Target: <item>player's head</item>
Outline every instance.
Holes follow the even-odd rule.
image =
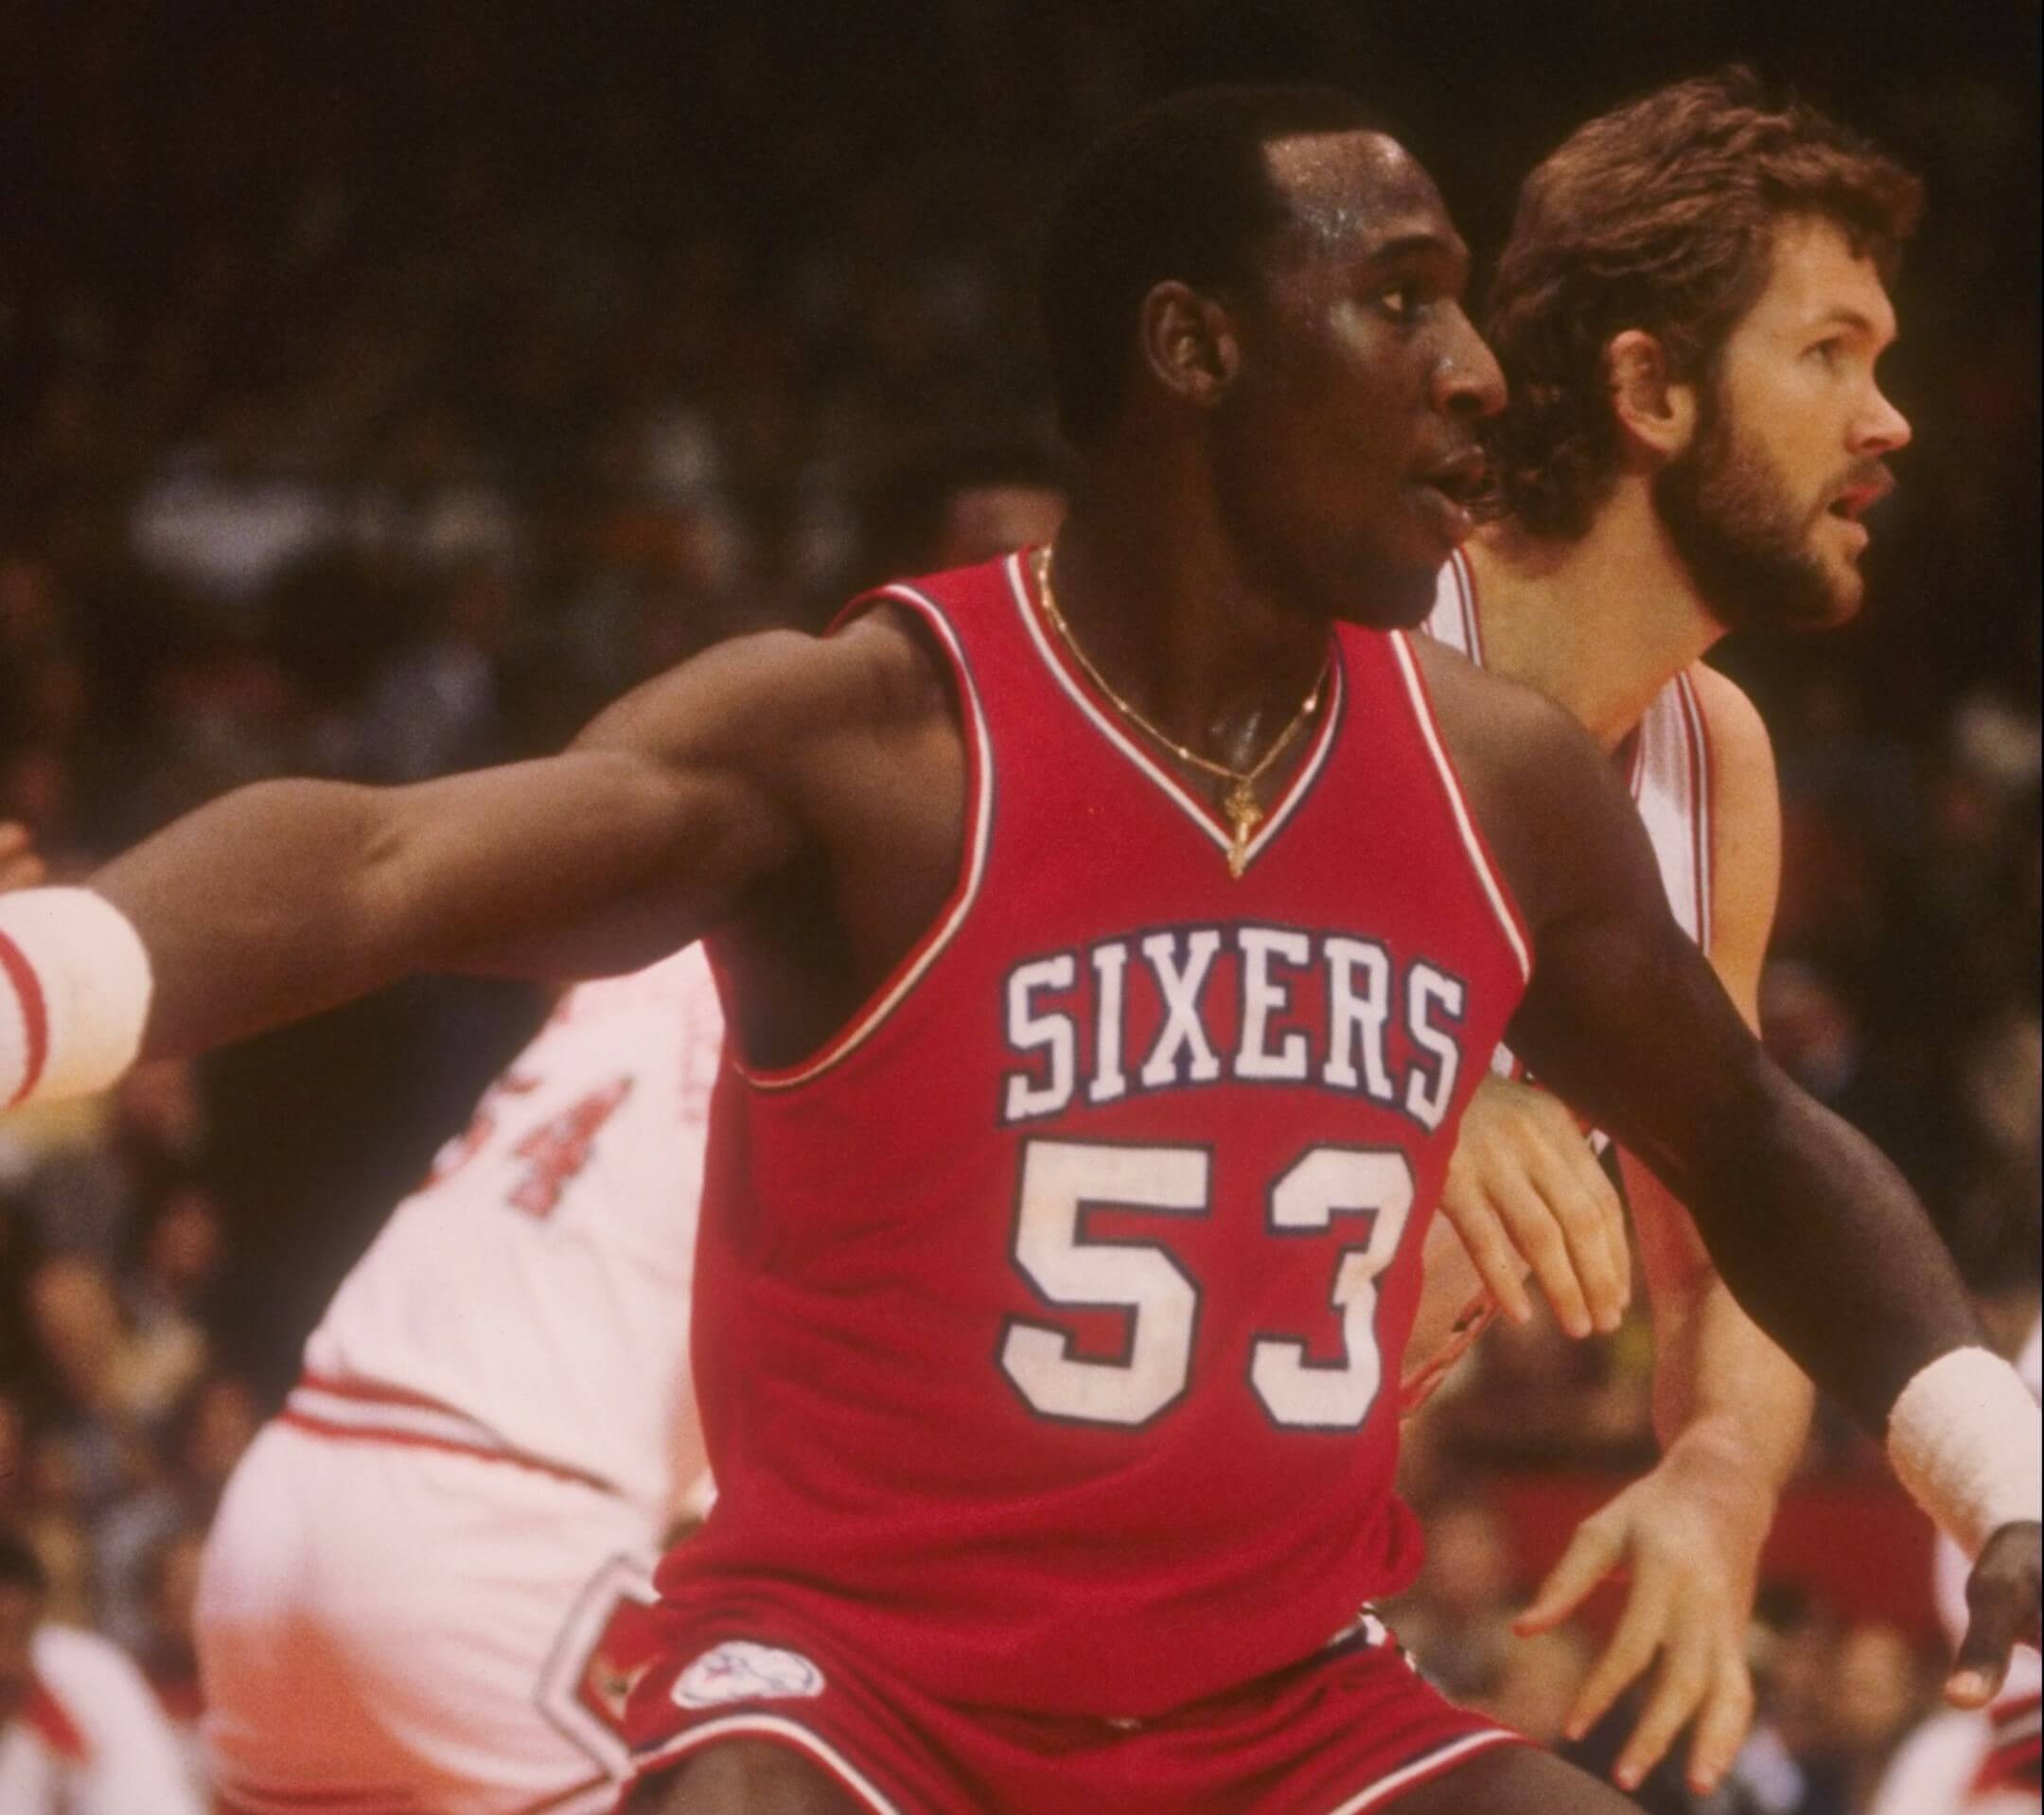
[[[1714,615],[1728,626],[1820,626],[1847,619],[1860,604],[1861,511],[1890,488],[1883,457],[1908,441],[1909,426],[1878,390],[1874,364],[1895,332],[1886,284],[1921,208],[1920,184],[1864,140],[1805,103],[1772,98],[1749,72],[1734,69],[1667,87],[1582,126],[1527,178],[1490,295],[1487,330],[1510,383],[1511,405],[1487,431],[1504,512],[1537,537],[1580,538],[1627,473],[1645,476],[1670,540]]]
[[[1497,368],[1460,308],[1468,255],[1427,172],[1348,95],[1317,87],[1233,87],[1190,91],[1138,114],[1094,145],[1072,174],[1051,228],[1044,270],[1044,325],[1061,428],[1085,458],[1119,449],[1135,471],[1182,454],[1203,472],[1224,532],[1258,579],[1317,610],[1380,624],[1417,622],[1430,604],[1435,570],[1469,526],[1459,504],[1475,479],[1474,422],[1502,400]]]
[[[31,1686],[31,1639],[43,1614],[47,1594],[47,1579],[39,1559],[25,1540],[12,1532],[0,1527],[0,1733],[26,1701]]]

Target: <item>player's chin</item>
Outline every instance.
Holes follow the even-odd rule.
[[[1332,615],[1368,629],[1413,629],[1424,622],[1433,608],[1439,571],[1453,546],[1438,549],[1431,543],[1394,551],[1375,550],[1368,558],[1356,562]]]

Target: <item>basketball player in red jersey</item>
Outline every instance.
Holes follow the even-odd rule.
[[[429,965],[577,975],[635,964],[705,931],[728,990],[738,1056],[718,1082],[699,1259],[703,1410],[723,1500],[662,1574],[673,1656],[634,1696],[644,1810],[824,1809],[1620,1811],[1616,1793],[1436,1699],[1356,1602],[1410,1579],[1418,1538],[1391,1492],[1397,1364],[1455,1120],[1501,1035],[1576,1107],[1652,1160],[1759,1321],[1876,1432],[1917,1492],[1975,1553],[1965,1688],[1983,1696],[2037,1612],[2036,1421],[2014,1371],[1986,1356],[1950,1264],[1893,1170],[1771,1067],[1665,905],[1633,807],[1593,742],[1541,697],[1406,639],[1468,518],[1477,427],[1503,385],[1458,304],[1466,256],[1425,173],[1345,97],[1287,89],[1182,97],[1109,136],[1074,176],[1052,241],[1046,316],[1081,483],[1054,551],[884,590],[830,638],[766,637],[713,652],[613,707],[563,757],[397,790],[271,784],[217,802],[107,868],[89,891],[32,890],[0,901],[15,1095],[89,1086],[132,1054],[205,1047]]]
[[[1775,904],[1780,845],[1778,788],[1765,727],[1742,693],[1700,658],[1729,628],[1819,628],[1852,617],[1861,603],[1862,511],[1891,485],[1884,459],[1907,442],[1909,426],[1882,396],[1874,369],[1896,329],[1884,280],[1919,211],[1920,187],[1909,174],[1816,110],[1773,99],[1745,72],[1732,71],[1664,89],[1582,126],[1528,177],[1489,300],[1487,330],[1510,389],[1507,409],[1487,424],[1504,514],[1474,536],[1444,573],[1428,628],[1495,671],[1533,685],[1567,709],[1618,762],[1648,826],[1670,903],[1751,1025]],[[1648,1167],[1621,1154],[1661,1347],[1655,1411],[1667,1452],[1660,1468],[1588,1524],[1521,1626],[1538,1631],[1564,1618],[1621,1554],[1632,1577],[1626,1616],[1572,1713],[1579,1732],[1663,1652],[1639,1729],[1619,1761],[1620,1781],[1636,1780],[1694,1710],[1691,1783],[1706,1790],[1731,1761],[1752,1706],[1742,1642],[1759,1548],[1807,1425],[1808,1383],[1730,1300],[1684,1214]],[[1581,1150],[1569,1121],[1524,1083],[1487,1084],[1465,1121],[1455,1172],[1486,1158],[1507,1174],[1493,1200],[1543,1211],[1528,1183]],[[1437,1224],[1429,1249],[1429,1295],[1468,1262]]]

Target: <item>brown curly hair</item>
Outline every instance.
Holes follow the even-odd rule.
[[[1730,332],[1767,285],[1776,220],[1812,215],[1837,222],[1857,255],[1871,256],[1889,278],[1922,210],[1921,182],[1865,140],[1806,103],[1771,97],[1750,70],[1735,66],[1654,92],[1582,126],[1527,177],[1489,294],[1486,332],[1509,382],[1509,406],[1487,427],[1496,509],[1535,534],[1572,539],[1582,536],[1616,475],[1621,445],[1604,375],[1605,350],[1615,334],[1637,327],[1660,339],[1675,379],[1707,379]]]

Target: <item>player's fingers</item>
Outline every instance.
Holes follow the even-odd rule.
[[[1986,1706],[2000,1692],[2016,1637],[2011,1624],[1995,1617],[1991,1607],[1983,1617],[1982,1610],[1975,1608],[1945,1687],[1946,1700],[1962,1709],[1975,1709]]]
[[[1514,1247],[1532,1269],[1535,1279],[1564,1330],[1574,1338],[1586,1337],[1595,1327],[1572,1250],[1552,1208],[1539,1190],[1527,1179],[1508,1178],[1493,1181],[1489,1193]]]
[[[1603,1717],[1620,1694],[1645,1671],[1663,1643],[1668,1628],[1672,1590],[1656,1573],[1643,1573],[1634,1582],[1627,1607],[1611,1640],[1587,1677],[1565,1721],[1564,1730],[1571,1739],[1579,1738]]]
[[[1592,1518],[1579,1526],[1566,1549],[1542,1580],[1532,1602],[1513,1620],[1513,1630],[1523,1636],[1533,1636],[1550,1630],[1567,1619],[1617,1563],[1625,1543],[1621,1528]]]
[[[1530,1321],[1534,1308],[1524,1282],[1524,1266],[1491,1207],[1474,1188],[1465,1185],[1444,1192],[1441,1208],[1456,1229],[1484,1285],[1490,1291],[1504,1315],[1522,1327]]]
[[[1620,1309],[1631,1301],[1631,1254],[1628,1235],[1628,1219],[1622,1195],[1587,1139],[1577,1136],[1565,1149],[1575,1179],[1595,1208],[1616,1281]]]
[[[1721,1648],[1713,1683],[1698,1718],[1690,1748],[1687,1780],[1690,1789],[1699,1796],[1708,1796],[1731,1767],[1750,1732],[1754,1710],[1754,1696],[1749,1669],[1736,1643]]]
[[[1575,1139],[1573,1152],[1549,1153],[1536,1161],[1538,1184],[1566,1244],[1571,1266],[1595,1327],[1607,1332],[1617,1329],[1627,1298],[1626,1270],[1618,1259],[1625,1249],[1618,1201],[1610,1182],[1591,1159],[1586,1145]]]
[[[2016,1643],[2025,1639],[2035,1640],[2039,1619],[2039,1575],[2035,1524],[2005,1526],[1989,1539],[1966,1582],[1968,1624],[1945,1688],[1947,1700],[1965,1709],[1985,1705],[2000,1690]]]
[[[1665,1648],[1653,1685],[1631,1734],[1614,1765],[1613,1779],[1628,1790],[1635,1788],[1661,1759],[1696,1711],[1712,1681],[1709,1638],[1703,1633],[1683,1632]]]

